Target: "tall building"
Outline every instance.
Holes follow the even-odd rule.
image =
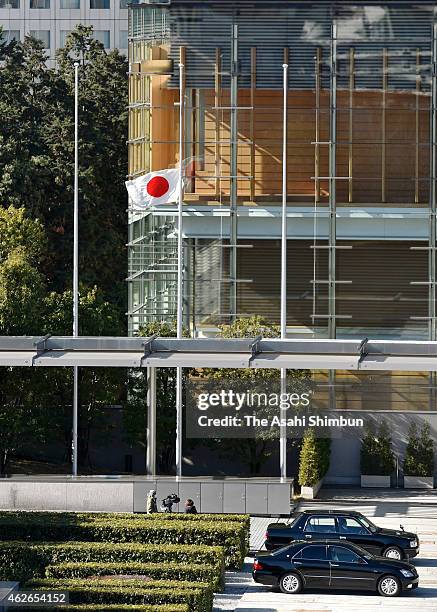
[[[184,321],[194,336],[215,335],[221,325],[241,316],[260,315],[272,323],[280,322],[280,263],[283,113],[283,63],[288,64],[287,123],[287,334],[289,338],[354,338],[436,340],[436,186],[437,15],[435,2],[303,2],[283,1],[171,0],[152,7],[142,4],[130,8],[129,30],[130,90],[129,171],[131,178],[150,171],[178,166],[179,63],[184,65],[184,164],[186,177],[183,224],[184,252]],[[129,324],[131,333],[149,321],[174,319],[176,303],[176,260],[175,205],[167,205],[146,212],[129,212]],[[435,373],[381,372],[366,374],[326,370],[315,375],[326,383],[321,403],[333,407],[420,412],[437,410]],[[337,456],[336,480],[353,481],[351,464],[360,460],[355,450],[350,466]]]
[[[42,40],[52,64],[57,49],[63,47],[67,34],[78,24],[92,25],[94,29],[94,36],[101,41],[106,49],[118,48],[127,55],[127,10],[128,0],[0,0],[0,25],[3,29],[3,35],[7,40],[14,39],[23,40],[25,35],[30,34]]]

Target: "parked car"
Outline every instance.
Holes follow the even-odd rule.
[[[274,523],[269,525],[265,536],[265,546],[267,550],[272,550],[297,540],[305,540],[309,541],[329,539],[350,542],[360,546],[372,554],[399,560],[412,558],[418,555],[420,546],[417,534],[405,532],[402,527],[398,530],[381,528],[375,525],[359,512],[351,511],[321,511],[309,510],[297,514],[293,521],[289,524],[283,523]]]
[[[310,542],[302,541],[296,542],[272,552],[259,552],[254,560],[252,576],[255,582],[279,588],[283,593],[296,594],[304,588],[369,590],[376,591],[382,596],[393,597],[408,589],[415,589],[419,583],[416,567],[407,562],[384,557],[375,557],[362,548],[350,543],[327,540]]]

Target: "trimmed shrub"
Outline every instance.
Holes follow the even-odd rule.
[[[7,542],[0,542],[0,580],[14,580],[23,581],[44,576],[46,566],[56,564],[73,563],[160,563],[173,562],[183,564],[202,564],[216,567],[217,574],[221,576],[224,565],[224,548],[215,546],[175,544],[155,545],[132,542],[128,543],[84,542]]]
[[[361,474],[368,475],[391,475],[395,466],[395,462],[394,455],[392,450],[390,432],[384,420],[380,425],[379,430],[375,431],[373,427],[368,427],[361,444]]]
[[[203,521],[234,522],[241,523],[249,527],[250,527],[250,515],[224,514],[187,514],[173,512],[175,513],[159,513],[155,514],[135,513],[98,513],[98,517],[110,518],[115,520],[122,519],[155,520],[158,518],[161,520],[173,520],[196,521]],[[87,513],[85,514],[79,514],[79,516],[88,517],[91,515]],[[95,514],[90,516],[96,516]]]
[[[82,579],[59,580],[50,579],[42,580],[31,580],[24,587],[36,590],[65,590],[69,592],[70,603],[77,604],[188,604],[190,612],[210,612],[213,600],[212,586],[200,582],[170,581],[116,580],[98,579]]]
[[[407,447],[403,467],[404,475],[420,477],[431,477],[434,473],[434,443],[430,433],[430,427],[429,423],[424,423],[420,431],[417,425],[414,421],[410,427]]]
[[[81,578],[110,575],[144,575],[151,579],[197,581],[206,582],[212,585],[215,590],[219,590],[223,586],[222,573],[217,565],[213,566],[194,564],[183,564],[172,562],[163,564],[157,563],[134,563],[130,562],[126,563],[97,563],[60,563],[56,565],[49,565],[45,571],[45,575],[49,578]]]
[[[106,612],[106,610],[119,610],[122,612],[124,610],[128,611],[141,610],[141,612],[190,612],[190,608],[185,604],[178,604],[150,606],[122,604],[106,604],[102,606],[98,604],[78,604],[70,606],[70,605],[57,608],[50,605],[50,610],[56,610],[56,612],[62,612],[62,610],[88,610],[88,612]],[[36,608],[32,605],[32,610],[42,611],[47,612],[47,608]]]
[[[185,604],[157,605],[139,605],[107,604],[103,605],[95,604],[77,604],[75,605],[64,605],[61,607],[51,607],[50,609],[58,612],[67,611],[82,610],[90,612],[105,612],[108,610],[113,610],[119,612],[139,611],[144,612],[190,612],[189,606]],[[32,607],[33,611],[47,612],[47,607],[41,608]]]
[[[331,442],[330,438],[316,438],[313,429],[307,429],[304,435],[300,453],[299,476],[299,484],[302,486],[313,486],[319,482],[327,472],[329,470]]]
[[[22,516],[0,517],[0,540],[53,541],[67,541],[128,542],[138,542],[152,544],[202,544],[223,546],[226,551],[226,567],[240,568],[248,549],[248,529],[241,524],[216,521],[150,520],[127,519],[116,521],[105,519],[97,521],[85,520],[58,517],[52,522],[40,515],[32,516],[27,513],[26,520]]]

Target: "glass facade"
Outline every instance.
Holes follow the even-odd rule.
[[[196,334],[232,320],[236,316],[260,315],[277,324],[280,312],[280,211],[282,186],[283,68],[284,57],[288,60],[287,137],[288,264],[287,323],[289,336],[322,337],[365,337],[436,339],[435,246],[435,77],[436,16],[433,2],[416,5],[327,3],[289,4],[239,3],[238,13],[212,2],[203,7],[182,1],[171,7],[133,7],[130,11],[130,98],[129,173],[133,177],[150,170],[177,166],[179,157],[178,140],[179,58],[185,65],[184,84],[186,100],[184,118],[185,202],[185,323]],[[139,322],[165,318],[175,295],[161,303],[158,274],[144,259],[140,267],[148,271],[138,283],[148,295],[147,305],[135,304],[135,317],[130,313],[131,333]],[[142,75],[142,65],[157,66],[165,60],[172,66],[161,76]],[[166,222],[168,212],[153,212],[153,225]],[[144,234],[137,239],[145,243],[151,238]]]
[[[3,41],[10,42],[13,40],[19,41],[20,39],[20,30],[3,30],[1,33],[1,37]]]
[[[29,33],[31,36],[41,41],[46,49],[50,49],[50,30],[30,30]]]
[[[97,40],[102,43],[105,49],[111,48],[110,47],[110,31],[106,30],[95,30],[93,33],[93,37]]]

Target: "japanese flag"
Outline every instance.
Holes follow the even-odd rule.
[[[134,209],[139,210],[143,210],[149,207],[178,201],[179,191],[179,169],[165,169],[160,171],[152,172],[129,181],[125,183]]]

